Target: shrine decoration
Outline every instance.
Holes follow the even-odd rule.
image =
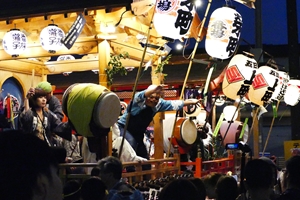
[[[4,35],[3,39],[2,44],[4,51],[13,57],[17,57],[25,51],[27,47],[27,38],[25,34],[18,29],[12,29]]]
[[[284,95],[284,102],[288,105],[293,106],[297,105],[300,99],[300,80],[290,79],[287,85],[286,91]]]
[[[288,74],[286,72],[282,71],[277,71],[276,75],[278,78],[278,84],[275,89],[270,99],[273,101],[279,101],[283,100],[284,96],[285,95],[288,84],[290,78]]]
[[[233,55],[236,50],[241,33],[242,24],[243,24],[242,20],[242,16],[232,7],[224,6],[224,7],[216,9],[212,14],[210,18],[206,35],[205,46],[206,51],[211,57],[223,60],[229,58]]]
[[[48,51],[50,53],[55,53],[60,50],[63,46],[61,40],[65,35],[64,31],[56,25],[54,24],[50,24],[42,30],[40,34],[40,42],[43,48],[44,49]]]
[[[274,92],[276,87],[277,87],[279,82],[278,71],[268,66],[262,66],[257,69],[255,77],[250,87],[248,94],[249,100],[253,103],[257,105],[264,105],[264,103],[268,103]]]
[[[161,35],[164,39],[170,41],[174,41],[175,39],[179,39],[184,38],[185,35],[189,33],[189,30],[192,24],[193,19],[195,15],[195,9],[193,3],[189,0],[166,0],[168,1],[159,0],[156,5],[154,14],[153,19],[153,24],[157,33]]]
[[[254,78],[257,70],[258,69],[258,65],[252,54],[245,52],[242,53],[244,54],[238,54],[234,56],[233,57],[230,61],[227,68],[226,69],[222,85],[222,90],[226,97],[235,100],[244,96],[247,94]]]

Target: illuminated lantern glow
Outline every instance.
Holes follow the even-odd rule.
[[[71,55],[62,55],[58,57],[57,60],[58,61],[72,60],[75,60],[75,57]]]
[[[243,24],[242,20],[242,16],[234,9],[229,7],[223,7],[215,10],[212,14],[210,18],[206,35],[205,46],[206,51],[211,57],[223,60],[229,58],[233,55],[236,50],[238,42],[240,37],[242,25]]]
[[[287,86],[290,78],[288,74],[285,72],[281,71],[277,71],[277,73],[275,74],[278,78],[278,85],[276,87],[274,92],[273,93],[271,98],[270,99],[275,101],[279,101],[283,100],[285,92],[286,92]]]
[[[298,104],[300,97],[300,80],[289,80],[288,84],[287,85],[286,91],[284,95],[284,101],[287,105],[294,106]]]
[[[54,24],[50,24],[42,30],[40,36],[40,42],[43,48],[49,52],[50,53],[55,53],[63,47],[63,43],[62,45],[61,40],[65,35],[65,34],[61,28],[57,27],[58,26]]]
[[[266,66],[262,66],[257,69],[255,77],[250,87],[248,94],[249,100],[253,103],[257,105],[263,105],[264,103],[268,103],[274,92],[276,87],[278,86],[279,80],[278,75],[278,71],[270,67]]]
[[[223,111],[224,117],[225,120],[229,122],[234,121],[237,119],[238,115],[238,111],[236,106],[232,105],[227,105],[229,106],[224,107]]]
[[[13,57],[17,57],[25,51],[27,46],[27,38],[25,34],[18,29],[12,29],[4,35],[2,43],[3,48],[5,52],[9,54]]]
[[[256,73],[257,68],[258,70],[258,65],[252,54],[244,52],[244,54],[238,54],[232,57],[226,69],[222,85],[222,90],[225,95],[229,98],[233,99],[234,100],[242,97],[248,92]]]
[[[158,34],[160,34],[164,39],[172,41],[176,39],[180,39],[184,37],[188,33],[192,23],[195,13],[195,9],[193,3],[189,0],[158,0],[155,8],[155,12],[153,18],[153,23],[154,27]]]

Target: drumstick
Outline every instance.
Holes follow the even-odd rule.
[[[32,88],[34,85],[35,69],[33,67],[32,72],[31,85]]]
[[[154,15],[156,10],[156,6],[155,7],[155,9],[153,9],[153,11],[148,29],[145,46],[143,50],[143,52],[141,60],[136,77],[135,82],[133,89],[131,100],[131,103],[129,104],[128,113],[126,120],[126,123],[124,128],[122,140],[119,151],[119,159],[120,159],[122,154],[122,150],[124,143],[126,132],[131,114],[132,102],[132,101],[134,98],[136,91],[136,87],[137,89],[138,82],[142,73],[142,69],[147,48],[150,36],[150,32],[152,28]],[[155,5],[156,5],[158,1],[159,0],[156,0],[155,3]]]
[[[186,85],[187,79],[189,75],[190,70],[193,62],[193,60],[195,56],[196,51],[198,47],[199,41],[200,43],[202,31],[207,17],[208,11],[209,11],[212,0],[209,0],[208,3],[204,16],[203,21],[202,19],[201,25],[199,30],[197,39],[190,59],[188,69],[186,74],[185,79],[183,83],[181,94],[179,99],[183,99],[184,89]],[[173,126],[171,138],[174,136],[174,130],[176,125],[177,117],[177,113],[176,115]],[[167,157],[169,157],[171,145],[171,139],[168,147]]]

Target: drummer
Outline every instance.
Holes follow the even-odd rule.
[[[50,83],[46,81],[43,81],[39,83],[38,84],[36,87],[38,89],[40,89],[47,93],[47,106],[50,111],[51,111],[62,121],[64,114],[62,110],[62,106],[58,98],[52,94],[52,87]],[[29,95],[34,95],[35,88],[31,87],[28,92]]]
[[[137,93],[127,109],[117,122],[120,130],[120,134],[123,135],[127,117],[128,115],[128,110],[131,107],[130,116],[126,132],[125,137],[130,144],[136,152],[138,156],[149,159],[148,151],[145,146],[143,141],[144,135],[148,126],[157,112],[167,111],[174,110],[179,110],[183,108],[183,106],[196,104],[201,102],[197,99],[179,100],[165,100],[161,98],[162,90],[163,89],[162,85],[151,85],[146,89]]]

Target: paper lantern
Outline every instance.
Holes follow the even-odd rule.
[[[227,59],[234,55],[240,37],[242,25],[242,17],[235,9],[228,7],[223,7],[215,10],[212,14],[209,22],[206,36],[205,47],[206,52],[213,58],[222,59]]]
[[[279,82],[279,78],[277,77],[278,71],[270,67],[266,66],[261,66],[261,67],[257,69],[256,75],[249,90],[248,94],[249,100],[253,103],[257,105],[263,105],[264,103],[268,103],[273,94],[273,93]]]
[[[13,57],[17,57],[25,51],[27,46],[27,38],[25,34],[18,29],[12,29],[4,35],[2,43],[4,51],[9,54]]]
[[[233,57],[230,61],[226,70],[225,73],[222,85],[222,90],[225,95],[229,98],[230,98],[234,100],[242,97],[248,92],[256,73],[257,68],[258,69],[256,60],[255,60],[253,55],[249,53],[244,52],[244,54],[238,54]]]
[[[192,23],[195,13],[195,9],[193,3],[189,0],[169,0],[167,1],[159,0],[156,5],[155,12],[153,18],[153,24],[157,32],[167,40],[173,40],[182,38],[188,33]]]
[[[225,107],[224,107],[223,111],[224,117],[225,120],[230,122],[231,121],[235,121],[237,119],[238,115],[237,107],[233,105],[229,105]]]
[[[278,78],[278,83],[270,99],[272,100],[279,101],[283,100],[289,80],[290,79],[288,74],[285,72],[281,71],[277,71],[277,73],[275,74]]]
[[[71,55],[62,55],[58,57],[57,60],[58,61],[72,60],[75,60],[75,57]]]
[[[50,24],[42,30],[40,36],[40,40],[42,47],[50,53],[55,53],[63,47],[63,43],[62,45],[61,40],[65,35],[65,34],[61,28],[57,27],[58,26],[54,24]]]
[[[294,106],[298,104],[300,97],[300,80],[289,80],[288,84],[287,85],[286,91],[284,95],[284,100],[287,105]]]

